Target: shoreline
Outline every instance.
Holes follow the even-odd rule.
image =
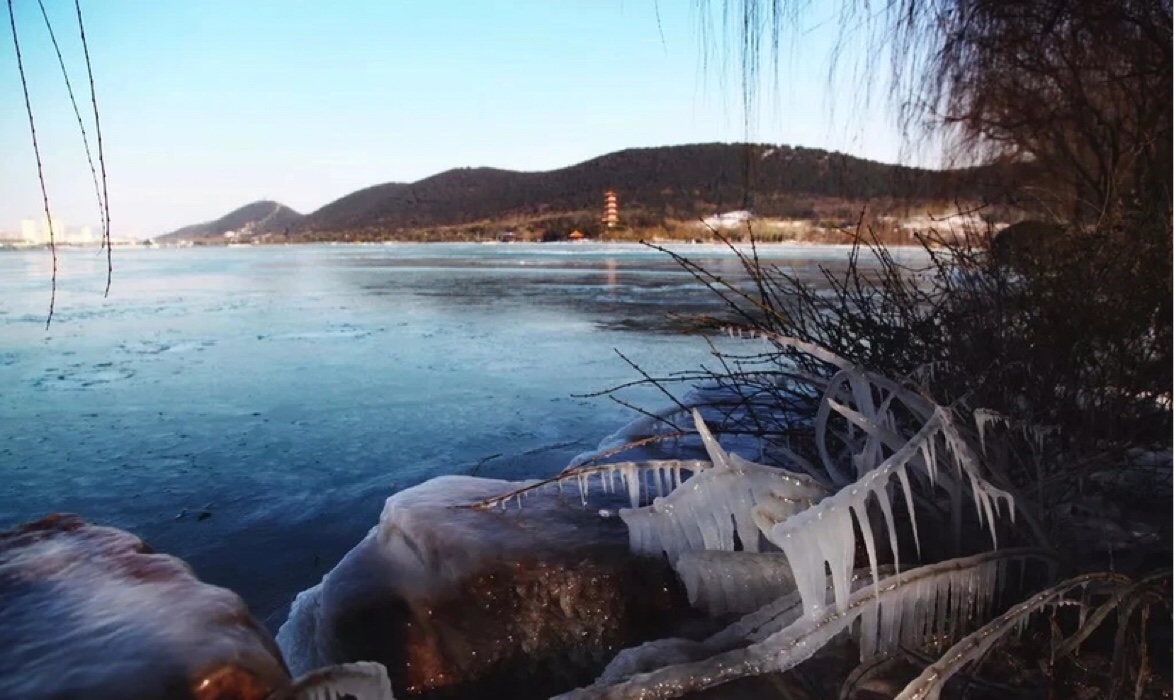
[[[700,247],[707,246],[738,249],[754,247],[763,248],[852,248],[855,244],[851,242],[794,241],[741,241],[728,243],[720,240],[693,241],[676,239],[652,239],[648,240],[618,240],[606,241],[596,240],[576,242],[566,241],[517,241],[513,242],[446,240],[417,241],[395,240],[371,241],[294,241],[237,243],[184,241],[175,243],[149,240],[113,244],[114,250],[213,248],[229,248],[236,249],[329,246],[368,247],[483,245],[517,247],[541,246],[546,247],[590,247],[631,246]],[[52,248],[47,244],[0,244],[0,252],[48,251]],[[101,249],[100,244],[56,244],[57,252],[77,250],[91,251]],[[925,247],[920,241],[883,243],[884,248],[916,249]],[[860,246],[867,247],[868,242],[862,242]]]

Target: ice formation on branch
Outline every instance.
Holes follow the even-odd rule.
[[[908,684],[894,700],[937,700],[945,683],[965,666],[983,657],[998,642],[1009,634],[1021,632],[1031,615],[1063,601],[1069,593],[1077,589],[1083,589],[1094,583],[1117,575],[1101,573],[1093,573],[1075,577],[1038,593],[1030,598],[1013,606],[993,620],[960,640],[941,655],[940,659],[926,668],[920,675]],[[1085,625],[1082,620],[1082,629],[1091,629],[1096,625]]]
[[[695,412],[694,417],[714,466],[697,474],[667,496],[657,498],[647,507],[620,510],[620,516],[628,527],[632,550],[637,553],[657,556],[663,551],[673,563],[685,552],[707,550],[735,551],[735,535],[742,551],[760,552],[760,530],[752,510],[760,506],[777,519],[783,519],[801,511],[826,495],[826,489],[813,478],[754,463],[724,451],[706,428],[699,414]]]
[[[1033,558],[1035,550],[1006,550],[934,564],[890,576],[852,593],[843,609],[825,608],[820,615],[806,614],[767,638],[698,661],[675,665],[636,675],[621,683],[605,687],[594,686],[559,696],[567,700],[639,698],[650,700],[678,697],[749,675],[785,671],[805,661],[837,635],[849,629],[860,619],[859,634],[872,652],[893,650],[899,645],[921,646],[931,635],[964,629],[974,617],[989,608],[1007,564]]]
[[[692,604],[713,614],[754,611],[698,646],[678,642],[636,650],[623,657],[625,669],[567,697],[667,698],[707,688],[744,676],[789,669],[814,654],[837,634],[853,629],[864,657],[942,637],[955,638],[986,616],[1002,583],[1006,563],[1037,555],[1034,549],[993,552],[904,571],[881,566],[876,537],[887,535],[894,565],[900,562],[894,500],[903,499],[918,557],[922,549],[914,497],[932,500],[934,488],[947,493],[957,534],[968,490],[978,519],[997,548],[999,516],[1015,517],[1013,495],[989,482],[979,454],[957,424],[953,411],[935,404],[898,383],[863,370],[821,348],[794,339],[770,336],[770,342],[800,349],[836,368],[830,380],[817,387],[823,393],[813,427],[819,464],[810,466],[837,489],[832,494],[822,480],[756,464],[724,450],[694,409],[694,422],[714,468],[701,470],[668,495],[656,498],[650,506],[621,510],[635,553],[667,556],[685,583]],[[632,676],[635,669],[656,667],[656,654],[676,664]],[[867,568],[857,571],[857,531],[867,559]],[[988,417],[980,416],[978,443],[985,442]],[[708,658],[680,663],[682,655],[698,656],[708,650]]]
[[[620,462],[596,466],[571,468],[550,479],[528,483],[520,488],[486,499],[465,505],[470,508],[506,507],[512,500],[520,510],[525,496],[545,488],[556,487],[561,491],[568,482],[575,482],[582,502],[586,506],[591,492],[592,477],[598,477],[599,487],[604,494],[626,493],[633,508],[654,495],[658,496],[669,493],[684,481],[683,472],[697,473],[710,467],[710,463],[702,460],[653,460],[642,462]]]
[[[675,568],[686,588],[691,605],[714,616],[729,613],[747,614],[758,609],[794,590],[794,582],[786,556],[776,552],[759,553],[716,551],[686,551],[676,560]]]
[[[816,432],[824,460],[831,460],[823,443],[828,419],[833,411],[848,418],[851,424],[865,431],[863,445],[856,456],[857,479],[808,510],[780,522],[766,531],[768,539],[788,555],[799,591],[812,615],[818,615],[824,604],[825,565],[831,571],[836,607],[842,612],[849,596],[848,578],[855,567],[856,539],[853,520],[858,524],[872,571],[878,566],[877,548],[868,506],[874,501],[882,512],[891,550],[897,560],[898,550],[893,504],[895,485],[899,484],[908,512],[915,542],[920,554],[920,541],[909,471],[917,470],[932,486],[941,481],[957,503],[960,493],[957,482],[968,481],[980,523],[985,523],[997,547],[996,515],[1000,513],[1000,502],[1005,502],[1013,519],[1014,503],[1011,494],[995,487],[983,478],[978,460],[954,425],[948,408],[936,407],[917,433],[883,460],[883,447],[894,448],[892,428],[895,424],[892,399],[899,398],[904,405],[922,400],[903,388],[877,406],[873,403],[872,388],[854,370],[842,370],[830,384],[816,419]],[[846,383],[851,384],[855,410],[838,403],[831,396]],[[943,460],[951,467],[951,474],[940,468]]]

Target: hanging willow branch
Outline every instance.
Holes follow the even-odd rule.
[[[107,171],[106,166],[102,133],[92,67],[82,12],[79,0],[75,0],[75,6],[81,43],[83,48],[94,118],[99,164],[101,172],[102,190],[101,200],[103,208],[102,216],[103,230],[103,243],[107,258],[107,276],[104,296],[108,296],[112,280],[113,267],[112,262],[112,253]]]
[[[108,297],[112,281],[113,269],[107,174],[102,133],[92,67],[80,1],[75,0],[75,8],[86,67],[97,142],[98,168],[94,163],[90,142],[59,42],[43,0],[37,0],[40,12],[51,41],[80,133],[98,205],[102,236],[102,247],[105,251],[107,266],[104,296]],[[58,269],[58,260],[56,244],[57,232],[54,228],[40,147],[17,26],[13,0],[7,2],[11,32],[36,165],[52,260],[51,291],[48,315],[46,319],[46,330],[50,327],[55,313]],[[99,169],[101,176],[99,186]]]
[[[107,230],[104,202],[102,188],[99,184],[97,169],[94,162],[90,146],[89,138],[84,123],[58,41],[43,0],[38,0],[38,5],[56,55],[79,130],[81,134],[86,158],[91,175],[101,223],[104,243]],[[107,289],[110,284],[108,278]]]
[[[54,314],[56,299],[58,263],[54,230],[41,155],[38,141],[35,122],[29,93],[12,0],[8,0],[7,5],[14,48],[34,153],[44,212],[48,228],[50,249],[52,260],[51,293],[48,314],[46,320],[46,330],[50,327]]]

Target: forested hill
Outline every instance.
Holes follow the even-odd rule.
[[[770,145],[703,144],[624,150],[561,169],[544,172],[521,172],[489,168],[457,168],[415,182],[377,185],[353,192],[303,217],[275,202],[255,202],[212,222],[183,228],[164,238],[215,239],[230,231],[257,242],[301,242],[323,240],[445,240],[481,238],[511,229],[526,239],[561,239],[577,228],[589,237],[600,233],[604,191],[617,192],[621,229],[640,235],[655,229],[668,233],[696,227],[698,218],[722,212],[750,210],[759,218],[802,220],[826,226],[850,225],[866,205],[873,214],[915,215],[997,200],[1014,179],[1006,171],[988,167],[964,170],[940,171],[889,165],[822,150]]]
[[[589,227],[602,209],[603,191],[614,190],[618,195],[622,221],[636,228],[662,225],[668,221],[695,221],[697,217],[723,211],[750,209],[759,217],[809,219],[853,215],[865,202],[882,207],[914,207],[928,203],[977,202],[991,199],[1007,178],[986,168],[954,171],[934,171],[890,165],[821,150],[763,145],[704,144],[623,150],[552,172],[520,172],[488,168],[464,168],[447,171],[413,183],[378,185],[347,195],[302,218],[292,229],[290,238],[400,238],[434,229],[458,230],[478,227],[540,225],[544,222],[579,214],[582,226]]]
[[[160,237],[160,240],[187,240],[223,237],[225,233],[243,236],[266,234],[284,234],[302,218],[301,214],[277,202],[266,200],[261,200],[243,206],[213,221],[187,226]]]

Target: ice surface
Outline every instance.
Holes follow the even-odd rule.
[[[48,250],[0,253],[0,427],[5,471],[0,485],[0,529],[59,510],[117,523],[195,566],[203,579],[236,590],[257,614],[279,625],[294,594],[318,580],[372,526],[392,482],[402,488],[439,474],[466,473],[513,480],[549,474],[590,444],[531,454],[535,448],[601,438],[632,418],[632,412],[609,401],[571,398],[631,380],[637,375],[612,352],[616,348],[656,375],[696,366],[710,357],[702,339],[664,332],[667,312],[718,313],[720,302],[663,254],[639,245],[416,245],[118,250],[112,296],[104,299],[105,259],[86,250],[61,250],[57,317],[48,337],[44,328],[50,270]],[[822,285],[819,266],[844,266],[848,247],[762,246],[758,254]],[[742,274],[733,253],[721,246],[683,245],[677,249],[735,279]],[[659,392],[633,389],[623,397],[638,406],[659,405]],[[214,517],[197,523],[188,514],[209,504]]]

